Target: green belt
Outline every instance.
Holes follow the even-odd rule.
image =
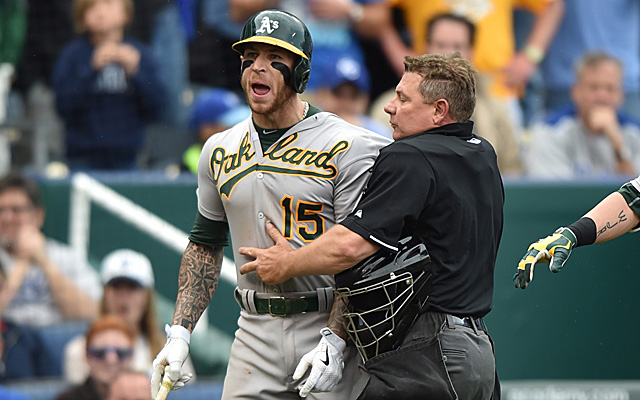
[[[309,312],[314,312],[319,310],[318,299],[315,295],[314,297],[296,298],[274,297],[263,299],[255,298],[254,300],[257,311],[260,314],[269,314],[283,317],[290,314]]]

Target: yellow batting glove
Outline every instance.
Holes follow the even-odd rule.
[[[544,263],[549,262],[549,268],[551,272],[556,273],[560,271],[569,257],[576,242],[576,237],[570,229],[561,227],[553,234],[537,241],[529,246],[528,250],[518,264],[517,271],[514,277],[515,287],[525,289],[533,279],[534,265],[539,262]]]

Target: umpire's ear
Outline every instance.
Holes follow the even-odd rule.
[[[435,109],[433,117],[433,121],[436,126],[438,126],[442,123],[445,118],[449,116],[449,104],[447,100],[442,98],[437,100],[434,104]]]

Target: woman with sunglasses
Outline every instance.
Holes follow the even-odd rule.
[[[110,384],[121,371],[131,368],[133,352],[134,335],[127,324],[120,317],[113,315],[106,315],[97,320],[91,325],[87,334],[86,347],[86,358],[89,368],[89,375],[83,384],[73,387],[59,395],[55,400],[103,400],[107,398]]]
[[[135,336],[132,368],[139,371],[151,372],[153,358],[162,348],[166,340],[156,314],[154,281],[154,275],[151,262],[147,256],[139,252],[129,249],[121,248],[113,251],[106,255],[102,261],[100,274],[104,289],[100,307],[101,316],[112,314],[121,317],[129,326]],[[64,377],[67,382],[77,384],[83,381],[88,376],[88,367],[84,359],[84,336],[82,335],[71,340],[65,347],[63,365]],[[190,357],[187,364],[186,372],[195,373]]]

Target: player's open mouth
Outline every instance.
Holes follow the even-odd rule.
[[[255,83],[251,86],[254,94],[258,96],[264,96],[270,92],[270,87],[262,84]]]

